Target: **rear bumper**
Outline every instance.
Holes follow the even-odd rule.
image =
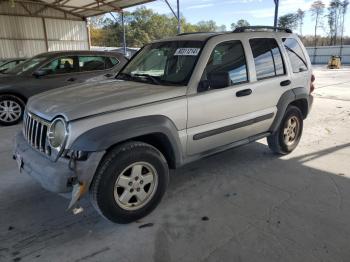
[[[21,170],[32,177],[40,183],[42,187],[49,191],[56,193],[66,193],[72,191],[72,185],[68,182],[76,178],[79,182],[83,183],[88,187],[90,184],[100,161],[105,152],[97,152],[91,153],[86,161],[77,161],[73,171],[69,166],[69,159],[61,158],[56,162],[54,162],[32,148],[23,137],[22,132],[19,132],[16,137],[14,152],[14,158],[19,160],[22,164]]]

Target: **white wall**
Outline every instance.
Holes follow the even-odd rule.
[[[0,58],[25,57],[30,57],[43,52],[62,50],[89,50],[87,26],[85,21],[78,21],[49,18],[36,17],[20,16],[0,15]],[[45,26],[47,37],[45,38]]]
[[[312,63],[317,64],[327,64],[329,60],[329,58],[333,55],[342,57],[342,64],[350,64],[350,45],[346,45],[342,47],[340,46],[317,46],[316,48],[312,47],[308,47],[306,48],[309,55]]]

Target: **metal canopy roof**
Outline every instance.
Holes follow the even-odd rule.
[[[156,0],[14,0],[0,0],[0,2],[5,2],[3,1],[12,2],[14,6],[18,4],[23,6],[25,4],[37,5],[43,8],[51,8],[77,17],[84,18],[99,15],[110,12],[122,12],[123,9],[134,6],[154,1]]]

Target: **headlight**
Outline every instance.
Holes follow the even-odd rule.
[[[64,145],[65,142],[68,134],[67,132],[67,128],[65,120],[62,118],[56,118],[51,124],[49,127],[48,134],[48,141],[51,147],[56,150],[60,151]]]

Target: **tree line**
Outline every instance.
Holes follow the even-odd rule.
[[[296,13],[289,13],[279,17],[278,24],[282,27],[286,27],[292,29],[299,29],[299,34],[303,40],[305,45],[310,45],[310,36],[303,36],[302,30],[303,26],[304,17],[306,12],[310,12],[312,19],[314,22],[314,26],[313,45],[325,45],[350,44],[349,38],[347,36],[344,40],[345,21],[345,17],[349,3],[348,0],[339,1],[341,0],[331,0],[327,9],[325,5],[322,1],[317,0],[312,3],[309,10],[304,10],[298,9]],[[319,29],[326,33],[327,37],[318,37],[317,33]]]
[[[297,30],[302,40],[306,46],[323,45],[350,44],[350,37],[344,37],[345,21],[345,16],[349,1],[332,0],[326,11],[325,4],[321,1],[314,1],[307,11],[299,9],[296,13],[289,13],[279,17],[279,26]],[[173,36],[177,34],[177,19],[170,15],[165,15],[159,14],[150,9],[142,7],[132,12],[125,12],[124,17],[127,46],[134,47],[140,47],[147,43],[155,40]],[[123,30],[122,26],[121,15],[116,15],[112,14],[108,16],[98,16],[89,19],[91,42],[93,46],[123,46]],[[182,32],[201,32],[224,31],[228,30],[225,25],[217,25],[215,21],[211,20],[207,21],[201,21],[195,24],[188,22],[185,17],[181,17]],[[310,12],[314,23],[314,36],[304,36],[302,31],[306,12]],[[243,19],[241,19],[231,24],[230,30],[243,26],[250,26],[249,22]],[[316,35],[321,28],[328,36],[322,37]],[[327,20],[327,25],[323,22]]]

